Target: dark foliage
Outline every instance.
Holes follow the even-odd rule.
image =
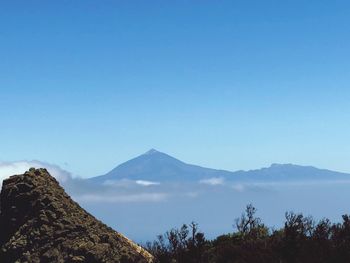
[[[343,215],[341,223],[332,223],[327,219],[323,219],[316,223],[311,216],[306,217],[301,214],[290,212],[286,213],[284,227],[278,230],[274,230],[270,229],[264,225],[259,217],[256,217],[256,210],[252,205],[248,205],[241,217],[236,219],[233,233],[220,236],[212,240],[206,240],[204,234],[198,230],[198,225],[193,222],[178,229],[173,229],[162,235],[158,236],[156,241],[148,242],[146,246],[149,251],[154,255],[157,263],[266,263],[335,263],[350,262],[350,215]]]

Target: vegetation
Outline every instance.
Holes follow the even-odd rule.
[[[285,220],[283,228],[276,230],[268,228],[264,225],[259,217],[256,217],[256,210],[252,205],[248,205],[241,217],[236,219],[233,233],[220,236],[212,240],[206,240],[204,233],[200,232],[197,224],[193,222],[188,225],[185,224],[178,229],[172,229],[163,235],[159,235],[156,241],[146,243],[147,249],[154,255],[157,263],[253,263],[257,262],[262,263],[303,263],[350,262],[350,215],[342,215],[342,223],[332,223],[327,219],[323,219],[317,222],[311,217],[306,217],[301,214],[291,212],[285,213]]]

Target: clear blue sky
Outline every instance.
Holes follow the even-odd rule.
[[[289,1],[94,1],[87,0],[65,1],[14,1],[0,2],[0,161],[8,161],[36,159],[57,164],[77,175],[92,176],[107,172],[116,165],[151,148],[166,152],[185,161],[205,166],[232,170],[258,168],[274,162],[304,164],[350,172],[350,1],[295,0]]]

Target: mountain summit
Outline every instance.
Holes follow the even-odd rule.
[[[119,233],[106,226],[84,210],[68,196],[55,179],[49,175],[46,169],[37,169],[31,168],[26,174],[13,176],[3,182],[1,194],[0,227],[0,263],[25,262],[123,262],[140,262],[147,263],[152,262],[153,258],[149,253]]]
[[[148,155],[160,153],[160,152],[155,149],[151,148],[153,149],[151,149],[148,151],[144,153],[144,155]]]

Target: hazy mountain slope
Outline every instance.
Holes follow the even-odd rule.
[[[232,173],[231,172],[200,167],[195,165],[187,164],[164,153],[162,153],[153,149],[116,167],[105,175],[92,178],[92,180],[102,182],[108,180],[128,179],[131,180],[146,180],[159,182],[168,181],[196,181],[205,178],[228,176]]]
[[[350,174],[342,173],[334,171],[324,169],[320,169],[315,167],[309,166],[303,166],[291,164],[273,164],[269,167],[256,170],[244,171],[235,172],[233,177],[237,176],[239,177],[243,175],[247,180],[256,181],[287,181],[320,180],[350,180]]]

